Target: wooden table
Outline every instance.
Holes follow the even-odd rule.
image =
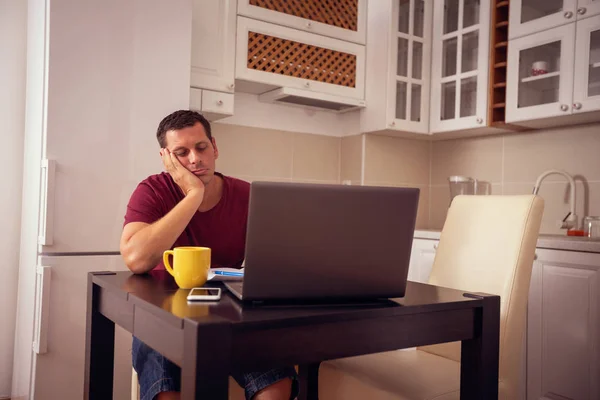
[[[228,399],[228,377],[232,372],[265,369],[288,365],[299,365],[301,399],[318,399],[318,367],[321,361],[444,342],[462,341],[461,386],[461,399],[498,399],[499,331],[500,296],[469,293],[409,281],[405,297],[366,304],[342,305],[314,305],[244,306],[225,291],[220,301],[212,304],[186,302],[187,290],[179,289],[164,271],[140,276],[126,272],[97,272],[89,274],[88,289],[85,389],[87,399],[112,399],[114,352],[114,325],[118,324],[180,367],[182,372],[181,399]]]

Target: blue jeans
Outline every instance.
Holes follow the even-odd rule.
[[[132,351],[132,358],[133,366],[137,373],[140,387],[140,400],[153,400],[159,393],[169,391],[180,391],[181,385],[180,368],[159,353],[155,351],[138,339],[133,336]],[[292,400],[298,396],[298,382],[296,370],[292,367],[287,367],[258,372],[243,373],[232,375],[238,384],[244,389],[247,400],[252,399],[257,392],[285,378],[292,378]]]

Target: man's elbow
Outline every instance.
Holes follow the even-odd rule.
[[[125,245],[121,250],[121,254],[126,265],[132,273],[137,274],[142,274],[147,272],[153,268],[150,266],[148,260],[138,251],[126,247]]]

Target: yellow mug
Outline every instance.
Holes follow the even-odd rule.
[[[202,286],[207,280],[208,273],[211,263],[211,249],[206,247],[176,247],[172,250],[168,250],[163,253],[163,261],[166,269],[175,279],[175,281],[180,288],[185,289]],[[169,262],[169,255],[173,256],[173,266]]]

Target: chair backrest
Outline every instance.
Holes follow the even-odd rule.
[[[535,195],[493,196],[458,196],[453,199],[443,229],[429,280],[430,284],[467,291],[501,295],[500,350],[500,364],[499,377],[501,386],[513,394],[505,398],[516,398],[521,370],[523,335],[525,330],[527,305],[531,274],[544,206],[543,198]],[[419,349],[460,362],[460,342],[420,347]]]

